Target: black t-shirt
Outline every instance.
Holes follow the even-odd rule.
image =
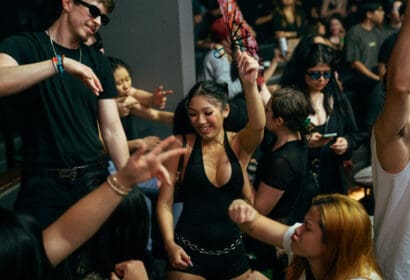
[[[398,32],[396,32],[384,40],[380,48],[378,58],[378,62],[381,63],[387,64],[393,49],[393,48],[398,36]]]
[[[121,122],[125,132],[127,139],[128,140],[132,140],[136,139],[141,138],[138,132],[138,127],[135,117],[136,119],[136,117],[132,115],[127,115],[129,116],[121,117]]]
[[[281,218],[287,218],[293,207],[296,207],[295,202],[301,190],[305,178],[307,162],[307,149],[306,144],[302,141],[290,141],[274,151],[266,154],[261,163],[261,181],[270,187],[284,191],[283,195],[277,203],[273,210],[269,213],[269,217],[278,219]]]
[[[63,54],[78,61],[81,55],[81,62],[93,69],[102,84],[104,90],[97,98],[89,88],[84,85],[80,79],[69,74],[55,75],[35,85],[18,95],[20,105],[17,109],[16,119],[21,132],[23,147],[23,158],[26,164],[34,164],[59,167],[70,167],[94,162],[106,158],[101,141],[99,140],[97,122],[98,100],[105,98],[112,98],[118,96],[109,61],[99,52],[94,49],[81,44],[79,49],[75,50],[65,48],[53,42],[54,47],[57,54]],[[50,60],[54,55],[50,38],[43,31],[34,33],[25,33],[7,38],[0,43],[0,52],[10,55],[21,65],[34,63],[46,60]]]

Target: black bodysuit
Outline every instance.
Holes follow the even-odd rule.
[[[187,164],[183,181],[180,189],[183,202],[183,210],[176,227],[175,234],[175,239],[189,254],[194,265],[185,272],[201,275],[209,279],[229,279],[241,275],[249,268],[243,246],[241,233],[238,227],[229,219],[228,208],[231,202],[235,199],[241,198],[244,181],[241,165],[230,146],[225,132],[224,139],[224,145],[232,170],[231,176],[228,182],[220,187],[215,187],[209,180],[205,173],[203,162],[201,141],[200,137],[196,137],[193,149]]]

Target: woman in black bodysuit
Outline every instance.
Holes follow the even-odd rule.
[[[250,272],[239,228],[230,220],[226,209],[235,198],[242,197],[252,200],[252,189],[246,171],[251,156],[262,139],[265,122],[264,107],[257,88],[256,79],[259,66],[258,62],[245,53],[238,51],[236,57],[239,72],[245,93],[249,118],[247,125],[237,133],[225,131],[223,127],[224,120],[229,114],[228,96],[227,87],[211,81],[198,82],[189,92],[186,103],[189,121],[194,132],[176,136],[182,143],[185,137],[188,151],[184,158],[182,170],[182,183],[179,190],[184,206],[183,211],[174,231],[172,209],[175,185],[161,187],[157,205],[158,218],[165,246],[169,259],[169,268],[166,279],[245,279]],[[178,160],[169,163],[170,173],[177,177]]]

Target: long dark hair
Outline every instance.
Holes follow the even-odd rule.
[[[107,56],[108,59],[113,72],[119,67],[121,67],[125,68],[128,72],[131,77],[132,75],[132,70],[130,66],[121,59],[116,57],[111,56]]]
[[[43,270],[45,258],[45,254],[43,246],[41,231],[31,216],[17,214],[10,210],[1,208],[0,209],[0,275],[10,280],[40,280],[44,279]]]
[[[322,63],[328,65],[331,69],[332,74],[327,84],[323,90],[324,96],[324,106],[327,114],[330,115],[334,109],[338,111],[343,115],[347,115],[348,109],[342,99],[342,95],[341,88],[336,79],[335,53],[332,48],[324,44],[314,43],[311,36],[300,41],[294,52],[292,57],[284,71],[281,81],[281,86],[293,86],[302,91],[308,98],[308,89],[305,81],[305,77],[307,69]],[[314,110],[309,101],[311,113],[313,114]],[[333,106],[330,104],[333,98]]]
[[[124,199],[118,207],[100,229],[84,246],[81,257],[82,263],[80,268],[81,274],[85,276],[89,273],[97,273],[103,277],[109,278],[110,272],[115,271],[115,264],[126,260],[137,259],[143,260],[146,256],[146,250],[149,234],[149,218],[148,211],[143,193],[138,188],[134,188]]]

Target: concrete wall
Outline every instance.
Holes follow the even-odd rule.
[[[133,71],[133,83],[135,87],[151,91],[161,84],[166,88],[175,91],[168,99],[166,110],[173,111],[181,98],[185,95],[195,82],[195,69],[192,12],[191,0],[161,0],[157,1],[137,0],[117,0],[115,10],[110,16],[111,20],[109,25],[101,29],[106,54],[119,57],[128,63]],[[171,126],[158,124],[144,120],[139,122],[143,133],[149,134],[153,131],[157,135],[164,136],[171,133]]]

